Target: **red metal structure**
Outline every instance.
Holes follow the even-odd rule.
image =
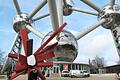
[[[48,67],[53,66],[53,62],[44,62],[44,60],[51,58],[55,56],[53,51],[50,49],[53,49],[58,43],[59,42],[55,42],[54,44],[46,46],[56,35],[58,35],[67,24],[68,23],[65,23],[55,31],[40,47],[35,53],[32,52],[33,44],[33,40],[31,39],[29,39],[28,34],[28,30],[24,27],[23,26],[20,30],[20,35],[22,39],[22,43],[24,48],[25,56],[20,54],[17,54],[11,53],[7,56],[13,58],[18,59],[18,63],[17,61],[15,66],[16,70],[17,71],[15,71],[10,74],[10,78],[13,79],[20,75],[26,73],[27,71],[28,75],[28,80],[32,80],[32,79],[30,75],[33,70],[36,70],[37,71],[37,75],[43,80],[45,80],[44,74],[42,74],[41,70],[40,72],[40,67]],[[29,62],[31,58],[32,59],[34,63],[30,64]]]
[[[44,62],[45,59],[51,58],[55,56],[56,61],[65,61],[70,62],[74,61],[77,56],[78,52],[78,45],[77,41],[92,31],[100,26],[102,26],[107,29],[108,29],[112,32],[113,38],[120,58],[120,9],[119,5],[115,3],[117,1],[115,0],[110,0],[110,3],[102,8],[99,7],[95,4],[88,0],[79,0],[94,9],[96,11],[90,11],[74,7],[73,5],[73,1],[71,0],[41,0],[41,2],[30,14],[26,14],[23,12],[22,12],[18,3],[18,0],[12,0],[14,4],[17,14],[14,18],[13,21],[13,27],[16,33],[16,36],[14,42],[13,40],[13,45],[12,45],[8,56],[11,57],[6,60],[6,61],[1,72],[5,72],[5,71],[9,66],[13,66],[12,64],[14,64],[14,62],[16,62],[15,71],[15,72],[10,73],[11,80],[12,79],[23,73],[28,72],[28,79],[30,80],[34,77],[30,77],[34,71],[35,69],[35,71],[39,77],[43,80],[45,80],[45,78],[42,73],[39,69],[39,67],[48,67],[52,66],[53,63],[51,62]],[[72,14],[73,12],[74,11],[80,12],[96,16],[98,17],[97,22],[87,28],[83,31],[80,32],[75,35],[74,35],[68,31],[64,30],[61,33],[61,31],[66,24],[65,22],[63,25],[63,16],[68,16]],[[33,24],[34,22],[48,16],[50,15],[51,22],[53,30],[54,32],[52,36],[50,31],[46,36],[37,30],[35,29]],[[28,38],[28,33],[31,32],[35,34],[36,36],[40,37],[43,41],[41,47],[34,53],[32,52],[33,40],[32,40]],[[34,17],[47,3],[49,12],[47,14],[34,18]],[[47,46],[47,45],[58,33],[59,35],[57,37],[59,44],[58,43],[54,41],[55,43],[51,45]],[[23,44],[25,55],[21,55],[21,51],[22,47],[21,43]],[[12,59],[10,58],[15,58],[18,60],[17,62]],[[56,48],[56,52],[55,49],[54,50],[53,52],[51,49],[52,49],[55,47]],[[13,71],[15,69],[12,67],[13,68],[9,70]],[[54,55],[54,52],[55,50],[55,53],[57,56]],[[62,25],[60,28],[58,27],[61,25]],[[78,18],[81,19],[81,18],[82,17]],[[7,64],[10,63],[9,65]]]

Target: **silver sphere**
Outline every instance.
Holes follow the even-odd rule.
[[[63,14],[64,16],[68,16],[72,14],[72,12],[73,12],[71,8],[73,7],[69,5],[64,5],[63,8]]]
[[[112,29],[120,25],[120,7],[118,5],[114,5],[112,6],[108,5],[104,7],[103,10],[99,15],[98,19],[100,20],[104,18],[109,18],[110,20],[106,23],[102,25],[104,28],[108,29]]]
[[[30,20],[28,19],[28,15],[23,13],[22,14],[16,15],[13,20],[13,27],[16,32],[20,32],[18,31],[23,27],[24,27],[28,24],[30,24]]]
[[[55,58],[52,59],[52,61],[62,61],[73,62],[77,56],[78,52],[78,45],[77,41],[72,33],[69,32],[65,30],[63,30],[58,36],[53,39],[53,41],[49,42],[53,44],[57,39],[58,42],[58,45],[52,50],[54,50]],[[54,31],[52,31],[48,33],[44,38],[42,42],[43,43],[48,39],[53,32]],[[54,40],[55,38],[56,40]],[[50,58],[49,60],[51,60]]]

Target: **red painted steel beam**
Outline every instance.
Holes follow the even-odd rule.
[[[53,66],[53,62],[39,62],[38,64],[37,62],[37,67],[49,67]]]
[[[16,68],[16,72],[20,72],[28,68],[27,64],[24,64],[20,62],[17,62],[15,66]]]
[[[28,68],[27,72],[28,74],[28,80],[31,80],[30,77],[31,68]]]
[[[39,62],[50,58],[55,57],[54,52],[50,52],[48,53],[41,54],[37,56],[36,57],[36,61]]]
[[[19,56],[19,61],[24,64],[27,64],[27,57],[22,55],[23,56]]]
[[[28,56],[32,55],[33,49],[33,39],[29,39],[27,42],[27,56]]]
[[[27,55],[27,44],[28,36],[28,32],[26,28],[22,28],[21,30],[20,28],[20,34],[22,38],[23,48],[24,46],[25,55]]]
[[[10,75],[11,79],[13,79],[20,75],[25,73],[26,71],[25,70],[21,72],[17,72],[15,71]]]
[[[53,44],[46,47],[39,52],[36,52],[34,55],[36,56],[45,52],[51,49],[57,45],[59,43],[57,42]]]
[[[46,42],[43,43],[40,47],[35,53],[35,55],[37,51],[38,52],[44,48],[56,35],[60,33],[67,24],[68,23],[65,23],[55,31],[46,41]]]
[[[14,54],[10,53],[9,52],[8,57],[18,59],[18,54]]]
[[[10,53],[9,52],[8,57],[18,59],[19,57],[19,61],[23,63],[26,63],[27,59],[24,55],[18,54],[14,54]]]

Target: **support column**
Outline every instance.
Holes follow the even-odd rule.
[[[72,63],[71,66],[71,70],[73,70],[72,67]]]
[[[116,46],[119,57],[120,60],[120,27],[117,27],[111,30],[115,44],[115,46]]]
[[[74,63],[74,68],[76,71],[76,65]]]
[[[77,64],[77,70],[79,70],[79,64]]]
[[[21,41],[22,43],[21,38],[19,34],[20,33],[16,34],[15,38],[12,45],[10,50],[9,53],[16,53],[20,54],[21,52],[22,45]],[[14,70],[14,66],[13,66],[15,62],[15,60],[10,58],[7,58],[7,59],[4,65],[3,64],[3,68],[1,72],[4,73],[4,70],[5,72],[8,66],[12,66],[11,71]],[[18,58],[19,60],[19,57]],[[10,63],[12,64],[9,64]]]
[[[82,69],[82,64],[81,66],[81,71]]]
[[[83,66],[83,71],[84,69],[84,64]]]
[[[81,67],[79,63],[79,70],[81,70]]]

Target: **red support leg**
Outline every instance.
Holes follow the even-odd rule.
[[[34,55],[36,56],[45,52],[51,49],[57,45],[59,43],[57,42],[51,45],[46,47],[40,51],[35,53]]]
[[[37,67],[49,67],[53,66],[53,62],[39,62],[37,65]]]
[[[36,57],[36,61],[39,62],[50,58],[55,57],[54,53],[52,52],[48,52],[50,53],[39,54],[41,55],[35,56]]]
[[[27,43],[28,37],[28,33],[26,28],[22,28],[24,29],[20,29],[20,34],[22,38],[22,42],[24,47],[25,54],[27,55]]]
[[[23,70],[25,71],[17,72],[16,71],[14,72],[10,75],[11,79],[13,79],[20,75],[25,73],[27,71]]]
[[[28,66],[27,65],[20,62],[16,62],[16,72],[19,72],[24,70],[28,68]]]

